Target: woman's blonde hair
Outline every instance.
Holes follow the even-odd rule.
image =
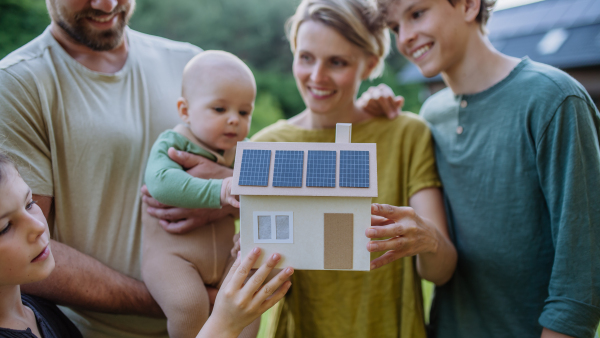
[[[295,52],[297,45],[296,41],[299,27],[303,22],[311,20],[322,23],[334,29],[349,41],[362,49],[368,54],[378,57],[378,62],[368,78],[373,79],[383,74],[385,56],[389,54],[390,38],[384,23],[379,16],[375,1],[367,0],[303,0],[298,7],[294,15],[286,21],[287,34],[292,52]]]

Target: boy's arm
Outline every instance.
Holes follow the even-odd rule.
[[[550,223],[555,251],[554,262],[546,302],[538,322],[544,327],[556,332],[576,337],[593,337],[600,318],[600,227],[600,156],[600,145],[598,135],[600,128],[600,116],[593,106],[582,98],[570,96],[560,105],[546,129],[537,141],[537,165],[542,189],[550,214]]]
[[[152,147],[149,158],[145,174],[145,182],[150,195],[160,203],[170,206],[195,209],[200,208],[221,208],[221,192],[222,180],[218,179],[205,179],[194,177],[187,173],[182,166],[170,159],[168,153],[168,149],[174,146],[181,150],[185,145],[173,137],[173,133],[163,133]]]

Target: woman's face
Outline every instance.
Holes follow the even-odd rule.
[[[4,165],[0,187],[0,286],[11,285],[18,285],[42,280],[47,277],[54,268],[55,264],[50,248],[50,240],[47,222],[40,208],[32,199],[32,192],[12,165]]]
[[[299,91],[308,109],[317,114],[322,114],[341,109],[349,109],[354,103],[361,81],[369,76],[370,71],[376,66],[377,58],[366,54],[362,49],[350,42],[335,30],[319,22],[313,21],[306,21],[301,24],[297,32],[296,49],[294,56],[293,71]]]

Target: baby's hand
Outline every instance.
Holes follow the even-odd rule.
[[[272,254],[269,258],[245,284],[244,282],[254,264],[260,255],[260,249],[255,247],[242,262],[239,255],[229,272],[217,296],[213,312],[197,337],[237,337],[243,329],[280,300],[290,288],[291,282],[287,280],[293,273],[293,268],[289,267],[283,270],[274,278],[264,285],[262,285],[270,271],[276,266],[281,257],[277,254]]]
[[[223,206],[225,206],[230,205],[234,207],[239,208],[240,206],[239,202],[231,193],[232,182],[233,178],[232,177],[228,177],[223,180],[222,185],[220,197],[222,207]]]

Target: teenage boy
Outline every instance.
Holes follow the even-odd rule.
[[[383,0],[382,7],[387,24],[395,32],[398,50],[428,77],[441,73],[447,88],[430,97],[423,105],[421,114],[429,122],[436,144],[436,155],[439,173],[443,183],[451,234],[459,256],[455,274],[447,284],[437,288],[431,318],[433,337],[593,337],[600,319],[600,155],[599,145],[600,114],[583,87],[563,71],[525,59],[518,59],[501,54],[493,48],[485,34],[485,24],[495,1],[482,0]],[[393,99],[380,88],[370,90],[369,110],[387,111],[391,115],[395,114]]]

